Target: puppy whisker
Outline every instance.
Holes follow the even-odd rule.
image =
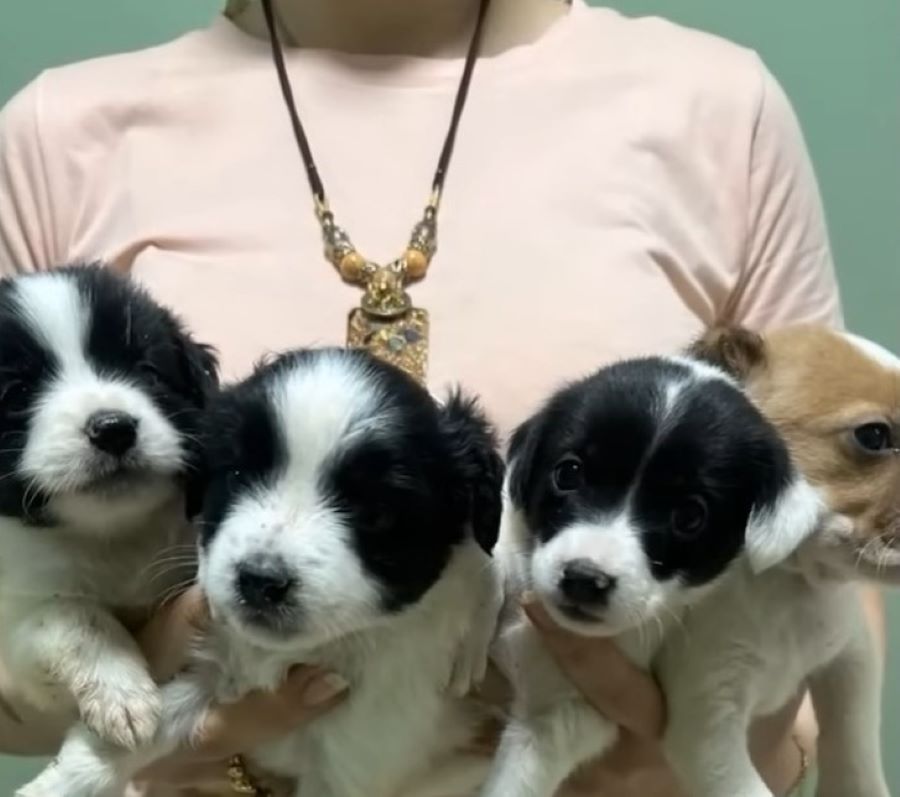
[[[157,604],[159,609],[165,608],[170,603],[177,598],[197,582],[193,576],[177,583],[168,588],[160,597]]]

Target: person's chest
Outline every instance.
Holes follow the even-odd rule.
[[[523,81],[480,87],[476,81],[451,166],[439,219],[438,250],[426,279],[411,290],[415,303],[430,312],[430,383],[436,390],[457,382],[481,394],[488,410],[505,432],[563,380],[580,376],[612,358],[678,349],[714,319],[728,300],[741,250],[740,220],[732,212],[737,186],[706,190],[722,177],[707,155],[687,156],[676,129],[666,129],[629,85],[610,85],[595,106],[569,89],[561,93]],[[234,87],[233,105],[217,97],[180,126],[149,114],[112,148],[105,164],[118,179],[106,181],[105,210],[79,230],[72,247],[77,256],[112,258],[178,311],[199,337],[219,347],[227,379],[242,375],[263,355],[291,347],[344,343],[347,312],[359,302],[359,289],[344,284],[325,258],[308,185],[273,76],[258,76]],[[410,93],[396,88],[306,84],[300,75],[298,101],[336,218],[367,257],[384,262],[401,253],[427,198],[452,99],[452,85]]]

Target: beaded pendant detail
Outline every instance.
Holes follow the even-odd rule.
[[[325,242],[325,254],[338,270],[343,279],[364,289],[360,304],[349,313],[346,342],[348,347],[365,349],[375,356],[401,369],[421,383],[426,382],[429,350],[429,318],[426,310],[415,307],[406,289],[407,285],[424,277],[436,248],[435,207],[429,204],[421,221],[414,227],[408,247],[403,256],[386,266],[378,265],[367,260],[356,250],[345,231],[336,225],[330,212],[324,208],[319,214]]]

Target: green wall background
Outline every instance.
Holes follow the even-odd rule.
[[[756,0],[741,2],[721,0],[618,0],[610,4],[631,15],[655,14],[720,34],[758,50],[791,96],[806,133],[824,196],[850,326],[900,351],[900,2],[896,0],[867,0],[858,3],[815,0]],[[0,34],[0,103],[43,68],[106,53],[141,47],[165,40],[188,28],[204,24],[222,3],[215,0],[4,0]],[[889,612],[891,645],[887,675],[884,745],[891,786],[900,795],[900,597],[892,597]],[[0,758],[0,794],[9,794],[21,782],[28,764]]]

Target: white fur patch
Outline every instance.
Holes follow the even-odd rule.
[[[869,358],[876,362],[881,366],[890,370],[900,371],[900,359],[895,354],[879,344],[872,341],[850,333],[843,333],[843,337]]]
[[[84,303],[76,282],[67,275],[50,272],[19,281],[14,288],[20,313],[32,331],[60,360],[72,367],[77,365],[86,366],[83,351],[83,347],[89,324],[90,312]]]
[[[354,432],[381,428],[388,420],[387,416],[379,413],[381,397],[363,368],[351,368],[347,359],[337,356],[322,358],[313,364],[290,371],[275,391],[273,401],[279,421],[279,427],[285,435],[289,457],[288,473],[291,480],[309,480],[327,459],[333,455],[340,445],[346,445],[346,438]]]
[[[802,543],[816,531],[824,515],[825,505],[820,495],[805,479],[797,478],[781,495],[773,508],[752,514],[747,527],[745,547],[751,566],[755,572],[760,573],[782,562],[798,549]]]
[[[560,624],[582,634],[593,635],[611,635],[655,618],[659,610],[672,600],[672,594],[681,587],[677,580],[662,582],[653,577],[638,531],[631,520],[630,511],[627,509],[613,516],[595,521],[580,521],[558,532],[553,538],[536,549],[532,559],[532,577],[534,587],[551,613]],[[558,588],[566,565],[577,560],[589,561],[604,574],[616,580],[610,593],[608,603],[597,615],[597,623],[574,620],[558,608],[563,600]]]
[[[699,381],[707,381],[716,380],[725,382],[741,390],[740,384],[726,372],[710,364],[690,358],[682,356],[668,356],[663,359],[689,369],[694,377]]]

